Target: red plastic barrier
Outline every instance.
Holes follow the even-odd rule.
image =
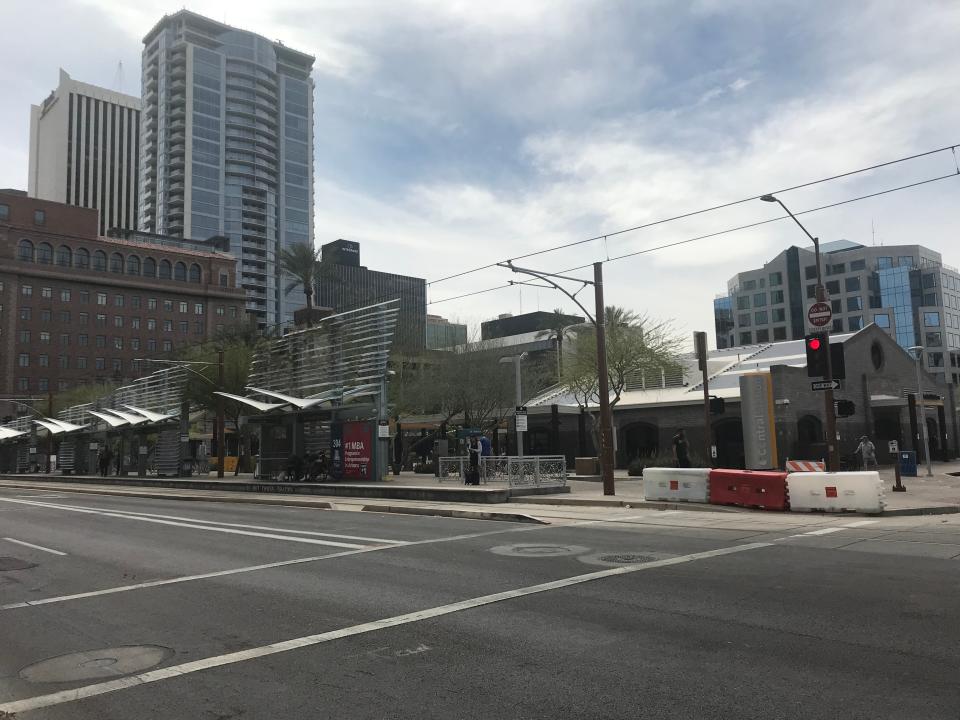
[[[709,472],[710,504],[728,505],[769,510],[789,510],[789,502],[786,482],[787,472],[716,469]]]

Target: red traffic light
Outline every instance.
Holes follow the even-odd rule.
[[[811,338],[808,342],[808,347],[812,350],[816,351],[820,349],[821,345],[821,340],[818,338]]]

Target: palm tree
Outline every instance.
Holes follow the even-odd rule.
[[[281,272],[294,278],[286,287],[284,293],[289,294],[295,287],[302,286],[306,298],[307,320],[307,325],[312,326],[312,317],[314,284],[319,274],[320,249],[309,243],[297,243],[281,250],[279,257]]]
[[[562,375],[562,348],[564,339],[570,338],[575,335],[574,328],[576,327],[567,323],[567,317],[560,308],[555,308],[546,328],[536,334],[536,338],[548,338],[554,341],[557,349],[557,372],[558,382],[560,382]]]

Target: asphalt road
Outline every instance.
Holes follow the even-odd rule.
[[[1,488],[0,493],[0,718],[96,719],[239,718],[859,718],[960,719],[960,517],[875,518],[616,510],[604,520],[570,518],[543,525],[219,503],[193,503]]]

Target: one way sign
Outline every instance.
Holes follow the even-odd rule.
[[[837,390],[840,388],[840,384],[839,380],[834,380],[828,381],[824,380],[822,381],[815,381],[811,382],[811,390],[816,391],[829,390],[827,389]]]

